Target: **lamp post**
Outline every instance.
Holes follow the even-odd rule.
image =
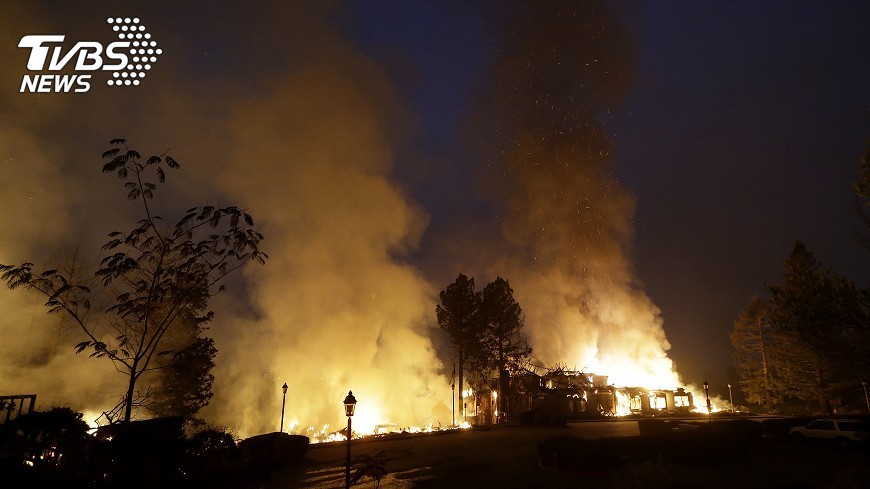
[[[285,409],[286,395],[288,388],[288,386],[285,381],[282,387],[283,396],[282,397],[281,421],[280,426],[280,432],[284,433],[283,432],[284,416]]]
[[[729,398],[731,406],[732,413],[736,412],[735,411],[733,401],[732,389],[732,385],[730,383],[726,385],[728,385],[729,393]]]
[[[708,412],[708,420],[711,421],[711,416],[712,410],[710,401],[709,396],[709,383],[705,380],[703,384],[705,392],[706,404],[706,405]]]
[[[867,405],[868,411],[869,414],[870,412],[870,398],[868,398],[867,384],[867,380],[862,380],[861,383],[864,391],[865,397],[865,401]]]
[[[346,476],[345,481],[345,485],[346,489],[350,487],[351,448],[352,426],[352,417],[355,411],[356,399],[350,390],[344,401],[345,413],[348,419],[347,436]]]
[[[456,366],[455,361],[453,365],[453,370],[451,378],[451,386],[452,394],[451,392],[452,414],[452,426],[454,427],[456,426],[455,419],[455,405],[456,397],[455,390]]]

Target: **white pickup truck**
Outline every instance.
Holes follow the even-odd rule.
[[[850,419],[818,419],[811,422],[806,426],[801,426],[790,428],[789,435],[797,444],[810,440],[828,441],[834,443],[841,448],[849,448],[855,444],[870,442],[870,422],[862,420]]]

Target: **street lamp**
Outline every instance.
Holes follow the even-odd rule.
[[[350,487],[351,447],[352,423],[352,417],[355,413],[356,399],[350,390],[344,401],[345,413],[348,419],[347,436],[346,476],[345,485],[346,489]]]
[[[283,432],[284,416],[285,409],[286,395],[288,388],[288,386],[285,381],[282,387],[283,396],[282,399],[281,420],[280,427],[280,432],[284,433]]]
[[[455,380],[456,374],[455,363],[454,361],[453,368],[453,372],[451,378],[451,386],[452,394],[451,392],[452,415],[452,426],[456,427],[455,420],[455,402],[456,398],[455,393]]]
[[[728,385],[729,393],[729,398],[731,406],[731,410],[733,414],[735,412],[733,400],[732,390],[732,386],[730,383],[726,385]]]
[[[709,396],[709,383],[705,380],[703,384],[705,392],[706,401],[706,405],[708,412],[708,419],[711,420],[711,416],[712,410],[710,401]]]
[[[865,397],[865,401],[867,405],[868,411],[869,414],[870,412],[870,398],[868,398],[867,384],[867,380],[862,380],[861,383],[864,391]]]

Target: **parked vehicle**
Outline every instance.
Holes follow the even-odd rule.
[[[789,436],[796,443],[802,443],[806,441],[823,441],[835,443],[839,448],[849,448],[856,444],[865,444],[870,443],[870,422],[856,419],[817,419],[804,426],[798,426],[790,429]]]

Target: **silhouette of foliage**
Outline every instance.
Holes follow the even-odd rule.
[[[362,454],[355,457],[352,464],[354,471],[350,481],[352,485],[360,482],[363,477],[371,477],[375,482],[375,487],[380,487],[381,479],[388,473],[386,465],[390,459],[384,451],[380,451],[376,455],[372,456],[367,454]]]
[[[866,149],[859,161],[859,169],[858,178],[854,187],[856,208],[859,218],[863,223],[867,229],[859,232],[859,236],[864,246],[870,249],[870,139],[868,139]]]
[[[160,184],[166,181],[166,168],[177,169],[181,166],[167,154],[144,159],[137,151],[128,148],[124,139],[113,139],[109,150],[103,153],[105,173],[116,173],[127,191],[127,199],[138,203],[142,214],[136,226],[126,232],[112,231],[102,249],[107,252],[95,274],[100,284],[96,290],[55,269],[37,271],[32,263],[26,262],[19,265],[0,265],[0,276],[11,289],[23,288],[36,291],[47,297],[45,304],[49,313],[65,313],[78,327],[86,338],[74,346],[77,353],[90,351],[90,357],[109,359],[118,371],[127,377],[127,388],[122,401],[124,422],[130,420],[136,399],[137,381],[147,372],[159,367],[155,358],[172,353],[162,347],[168,332],[186,315],[202,322],[211,319],[213,313],[206,310],[208,300],[225,289],[224,279],[231,273],[251,261],[263,264],[268,256],[258,249],[263,236],[254,229],[253,219],[246,211],[234,206],[220,208],[208,206],[190,208],[172,227],[165,226],[161,217],[154,214],[151,205],[157,186],[152,180],[155,176]],[[111,304],[100,314],[91,314],[92,297],[97,294]]]
[[[455,349],[459,367],[458,374],[459,392],[463,392],[465,365],[467,359],[479,357],[480,341],[480,293],[475,291],[474,279],[468,277],[463,274],[459,274],[455,281],[447,286],[439,295],[441,302],[436,307],[436,315],[438,324],[448,335]],[[460,412],[465,412],[463,405]]]
[[[750,402],[761,403],[765,387],[769,392],[766,402],[776,404],[791,400],[806,402],[817,401],[821,412],[832,413],[837,402],[858,398],[856,387],[870,372],[870,293],[858,288],[848,280],[823,267],[802,242],[796,241],[784,265],[780,283],[768,286],[770,297],[767,301],[755,300],[736,322],[732,338],[735,362],[744,392]]]
[[[481,339],[482,363],[498,373],[499,413],[504,411],[504,393],[503,388],[508,382],[508,372],[512,370],[516,371],[531,355],[532,350],[523,331],[524,317],[521,307],[513,297],[513,290],[507,280],[500,277],[487,285],[482,292],[481,311]]]

